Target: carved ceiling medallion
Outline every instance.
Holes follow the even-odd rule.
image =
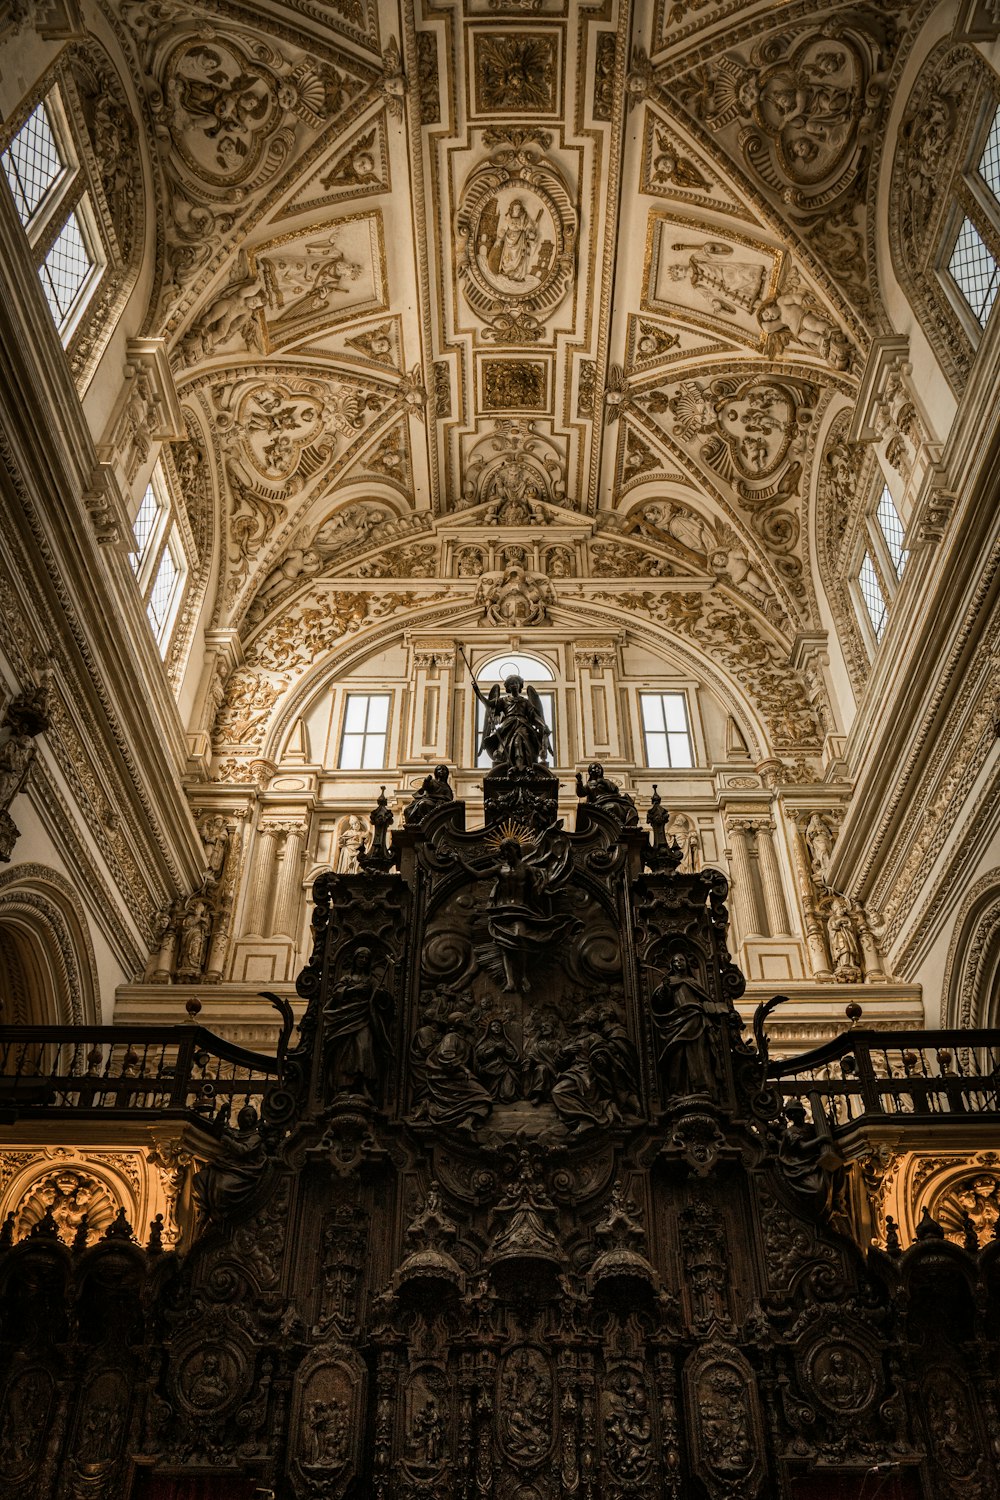
[[[556,306],[566,292],[573,273],[577,220],[567,187],[559,169],[526,143],[515,144],[503,139],[488,161],[475,169],[466,182],[456,226],[462,242],[460,268],[466,298],[475,313],[491,326],[484,336],[498,342],[531,342],[542,336],[538,320]],[[487,145],[498,138],[487,136]]]

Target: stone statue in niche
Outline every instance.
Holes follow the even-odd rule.
[[[853,919],[847,899],[835,895],[831,901],[827,924],[834,977],[842,982],[858,982],[863,976],[862,956]]]
[[[603,766],[599,763],[591,763],[588,768],[588,777],[585,783],[580,772],[576,772],[576,791],[578,798],[599,809],[609,813],[626,826],[638,825],[638,813],[633,798],[605,775]]]
[[[367,839],[367,829],[363,818],[356,814],[350,814],[344,822],[338,838],[337,867],[340,872],[355,874],[359,873],[358,854],[365,846]]]
[[[252,1106],[246,1105],[238,1112],[236,1129],[224,1125],[221,1138],[219,1160],[197,1171],[193,1184],[194,1197],[202,1213],[208,1218],[218,1220],[237,1212],[251,1201],[260,1185],[268,1165],[268,1156],[259,1128],[257,1110]]]
[[[544,575],[529,573],[520,562],[509,562],[502,573],[483,574],[476,593],[476,602],[483,605],[485,618],[491,624],[503,626],[521,626],[541,623],[546,617],[546,606],[555,599],[550,583]]]
[[[485,750],[491,758],[494,772],[523,772],[545,764],[551,751],[550,732],[546,723],[537,691],[530,685],[526,687],[519,674],[514,673],[505,677],[502,689],[498,683],[485,696],[473,678],[473,690],[486,711],[483,733],[478,752]]]
[[[830,864],[833,852],[834,836],[829,824],[823,816],[814,812],[810,817],[805,830],[805,837],[810,856],[813,878],[819,885],[825,885],[828,881]]]
[[[667,974],[650,996],[650,1009],[659,1046],[658,1070],[665,1098],[712,1094],[717,1078],[711,1032],[710,1012],[717,1008],[709,995],[692,977],[689,958],[679,950],[669,957]]]
[[[177,923],[178,961],[175,973],[177,978],[192,981],[201,977],[204,969],[212,926],[212,907],[206,899],[196,894],[187,901]]]
[[[430,812],[454,800],[454,792],[450,784],[448,765],[441,764],[425,777],[410,803],[404,811],[404,821],[408,824],[419,823]]]
[[[331,1092],[345,1088],[377,1098],[383,1073],[391,1051],[389,1029],[393,998],[382,982],[386,972],[377,977],[372,973],[373,957],[370,948],[360,946],[348,961],[342,976],[333,987],[324,1006],[324,1048],[327,1086]]]

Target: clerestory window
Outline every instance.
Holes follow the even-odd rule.
[[[874,654],[885,633],[891,603],[897,592],[904,572],[908,555],[903,545],[904,528],[888,487],[884,485],[867,517],[856,574],[856,599],[863,628]]]
[[[955,204],[945,241],[943,268],[947,287],[960,295],[960,308],[967,318],[970,313],[979,330],[985,328],[1000,291],[1000,108],[996,108],[984,132],[979,132],[965,169],[955,180]]]
[[[58,91],[55,87],[35,109],[0,154],[0,159],[52,316],[64,344],[68,341],[100,279],[105,265],[93,203]]]
[[[168,490],[160,471],[156,469],[147,487],[133,523],[133,548],[130,554],[130,561],[150,625],[162,656],[166,655],[173,626],[176,620],[187,572],[185,552]]]
[[[682,692],[640,692],[639,696],[645,752],[645,763],[648,768],[680,769],[693,767],[693,755],[686,695]]]

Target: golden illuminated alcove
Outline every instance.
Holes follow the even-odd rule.
[[[997,1026],[1000,929],[997,321],[991,314],[1000,276],[1000,11],[990,0],[920,0],[914,4],[675,0],[0,0],[0,710],[0,1024],[16,1027],[123,1027],[121,1047],[91,1039],[90,1076],[143,1077],[142,1026],[204,1028],[232,1048],[274,1054],[283,1003],[301,1020],[315,880],[360,874],[375,807],[403,814],[439,764],[475,828],[483,812],[482,695],[515,665],[544,706],[565,828],[576,826],[575,777],[597,762],[645,816],[665,807],[684,880],[715,868],[730,882],[728,946],[748,983],[735,1002],[745,1024],[776,992],[788,998],[766,1018],[771,1060],[797,1088],[796,1055],[828,1045],[810,1076],[834,1089],[858,1077],[848,1030],[898,1039],[863,1065],[884,1079],[979,1076],[986,1056],[953,1040],[906,1049],[903,1032]],[[167,1252],[184,1254],[200,1231],[191,1183],[221,1137],[178,1116],[96,1119],[91,1102],[48,1115],[0,1103],[0,1216],[17,1246],[51,1213],[64,1244],[95,1245],[121,1210],[140,1238],[159,1214]],[[913,1244],[925,1208],[955,1246],[988,1245],[999,1213],[1000,1159],[988,1119],[899,1127],[900,1089],[847,1144],[843,1210],[860,1245]],[[76,1475],[58,1493],[112,1497],[111,1480]],[[529,1476],[502,1499],[550,1500]],[[947,1495],[993,1493],[958,1476]],[[12,1043],[0,1067],[25,1073]]]

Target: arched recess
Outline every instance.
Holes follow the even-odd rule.
[[[967,894],[957,914],[943,979],[941,1024],[946,1027],[993,1027],[1000,1024],[1000,868],[995,868],[982,876]]]
[[[622,608],[580,598],[571,608],[565,600],[549,609],[553,630],[595,633],[624,631],[662,660],[665,672],[680,671],[696,679],[715,695],[727,714],[733,718],[755,764],[782,752],[776,744],[767,712],[751,696],[749,674],[756,673],[762,685],[772,683],[766,660],[749,664],[743,678],[724,669],[696,644],[650,619],[641,619]],[[453,599],[365,625],[308,667],[277,700],[263,739],[259,758],[280,767],[286,743],[313,700],[338,680],[404,637],[407,631],[433,628],[461,638],[463,629],[481,625],[481,609],[472,602],[457,604]],[[544,654],[545,626],[539,626],[537,637],[521,635],[520,650]],[[798,709],[804,713],[809,705],[803,686],[799,684]],[[774,703],[772,718],[780,717],[781,705]]]
[[[27,864],[18,866],[0,876],[0,995],[4,1001],[0,1018],[6,1024],[53,1025],[92,1024],[100,1020],[99,987],[93,944],[78,911],[79,898],[68,881],[58,872],[41,865]]]
[[[82,167],[84,191],[92,203],[104,269],[94,293],[70,338],[66,350],[73,375],[80,389],[87,387],[139,280],[147,247],[147,200],[142,148],[143,135],[125,74],[96,35],[90,34],[67,45],[21,100],[19,108],[5,124],[5,141],[15,134],[42,100],[56,90],[68,124],[73,150]]]
[[[908,91],[900,121],[889,189],[888,227],[891,264],[882,268],[881,280],[893,274],[911,307],[946,378],[956,394],[964,388],[975,354],[974,319],[959,312],[961,296],[950,297],[937,271],[948,239],[953,242],[961,215],[954,188],[982,126],[985,108],[995,109],[1000,92],[1000,80],[975,48],[946,39],[930,49]]]

